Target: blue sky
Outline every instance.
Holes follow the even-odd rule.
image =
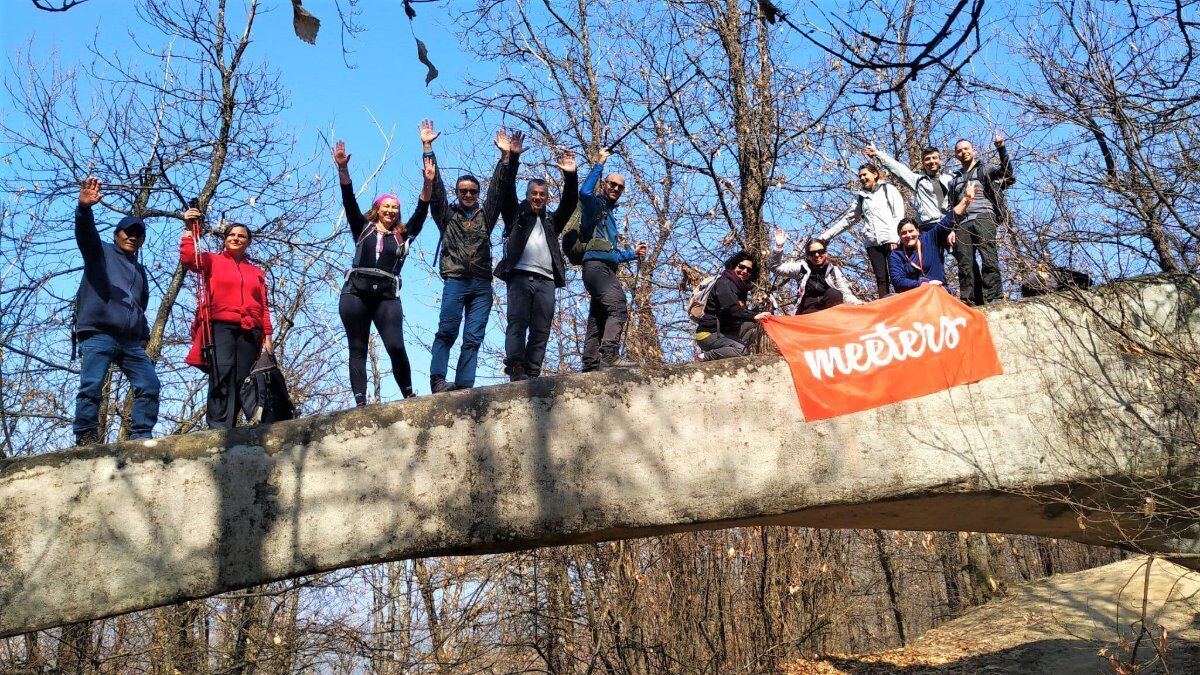
[[[304,6],[323,21],[316,45],[303,44],[293,33],[290,1],[268,0],[256,20],[249,58],[264,59],[278,72],[290,104],[279,120],[297,134],[298,148],[317,148],[326,136],[345,139],[353,156],[352,173],[358,188],[387,148],[381,131],[395,134],[389,152],[394,158],[362,196],[364,202],[379,192],[394,191],[401,196],[406,212],[413,206],[419,186],[417,124],[424,118],[433,117],[446,132],[438,142],[440,161],[444,167],[459,166],[454,147],[490,143],[490,130],[480,129],[467,134],[454,132],[463,121],[433,96],[442,83],[451,83],[467,69],[488,67],[462,55],[445,15],[447,3],[417,4],[418,19],[409,21],[399,0],[363,0],[356,22],[366,30],[345,40],[350,53],[343,57],[339,17],[333,0],[309,0]],[[87,45],[95,34],[103,51],[126,48],[129,30],[145,30],[132,1],[92,0],[60,14],[36,10],[28,0],[0,0],[0,38],[8,58],[31,42],[34,53],[48,56],[53,52],[64,65],[91,60]],[[406,339],[418,393],[428,392],[429,343],[436,326],[441,280],[429,272],[429,266],[410,263],[404,271]],[[424,41],[441,76],[427,88],[424,82],[425,68],[417,61],[414,33]],[[429,226],[417,242],[415,252],[429,260],[437,241],[437,229]],[[330,225],[339,216],[332,163],[321,167],[330,188]],[[502,323],[493,316],[484,347],[499,348],[502,342]],[[479,384],[500,381],[499,369],[481,358]],[[395,400],[399,394],[390,376],[384,378],[384,400]],[[138,36],[147,48],[166,47],[149,42],[144,34]],[[0,92],[0,107],[8,111],[7,93]],[[468,167],[485,176],[489,167]],[[336,299],[331,298],[331,311],[336,313]],[[351,242],[345,244],[348,263]],[[341,327],[335,315],[330,323]],[[6,78],[12,66],[5,64]]]

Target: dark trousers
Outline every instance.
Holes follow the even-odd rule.
[[[132,387],[134,396],[128,438],[133,439],[149,439],[158,416],[160,383],[152,363],[137,340],[123,339],[104,333],[95,333],[79,341],[80,367],[80,384],[77,396],[73,429],[77,442],[99,440],[98,420],[104,380],[110,364],[116,364]]]
[[[805,294],[802,298],[797,310],[797,314],[809,314],[839,305],[844,302],[844,296],[840,290],[833,288],[828,288],[825,293],[821,295]]]
[[[1002,300],[1003,295],[998,256],[996,221],[991,214],[985,214],[967,222],[961,223],[957,226],[954,254],[957,263],[960,292],[960,298],[966,303],[976,305]],[[979,262],[975,261],[978,253]]]
[[[866,252],[877,284],[877,298],[882,298],[890,293],[890,279],[888,265],[888,258],[892,249],[888,243],[883,245],[866,247]]]
[[[210,372],[207,411],[207,421],[210,429],[230,429],[236,426],[241,411],[240,386],[249,375],[260,353],[262,344],[262,333],[258,330],[244,330],[239,324],[214,320],[212,324],[214,349],[213,354],[214,363]]]
[[[543,275],[515,269],[509,276],[507,282],[507,307],[508,319],[505,344],[506,364],[511,367],[517,364],[523,364],[525,372],[529,377],[537,377],[541,370],[553,320],[556,288],[554,280]]]
[[[356,293],[342,293],[339,302],[339,314],[346,332],[349,348],[349,375],[352,392],[357,404],[365,404],[367,379],[366,370],[370,325],[374,324],[390,360],[394,378],[402,394],[408,397],[412,392],[411,369],[404,342],[403,327],[403,308],[400,298],[389,299],[372,296],[363,296]]]
[[[750,354],[762,330],[755,320],[741,323],[736,338],[719,332],[711,334],[707,337],[697,342],[703,354],[706,361],[710,361]]]
[[[624,288],[618,277],[616,264],[593,260],[583,262],[582,274],[585,288],[591,298],[582,359],[583,368],[585,372],[598,368],[602,360],[610,364],[617,359],[620,347],[620,339],[628,318],[628,310]]]
[[[463,340],[456,366],[454,384],[461,388],[469,388],[473,386],[476,376],[479,349],[485,336],[487,323],[492,303],[491,279],[468,279],[448,278],[444,282],[438,326],[431,352],[430,377],[446,379],[448,367],[450,351],[457,338],[460,325],[463,326]]]

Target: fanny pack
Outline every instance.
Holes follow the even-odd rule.
[[[376,268],[352,268],[347,273],[347,283],[350,290],[359,295],[376,297],[383,299],[394,299],[398,297],[401,282],[398,276]]]

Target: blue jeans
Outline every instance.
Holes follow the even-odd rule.
[[[457,338],[460,324],[463,324],[463,340],[456,368],[454,383],[457,387],[468,388],[473,386],[476,374],[479,348],[484,338],[489,314],[492,304],[492,292],[490,279],[464,279],[450,278],[445,280],[442,296],[439,324],[432,348],[430,370],[430,378],[446,378],[450,351]]]
[[[152,363],[138,341],[119,338],[103,333],[96,333],[78,343],[81,362],[80,379],[73,430],[77,439],[98,432],[99,405],[102,394],[104,379],[110,364],[116,364],[133,388],[134,398],[129,439],[149,439],[158,416],[160,383]]]

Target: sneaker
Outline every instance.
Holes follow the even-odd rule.
[[[418,395],[414,391],[410,389],[405,389],[407,390],[402,390],[402,394],[403,398],[407,399],[416,397]]]
[[[600,369],[618,368],[622,369],[637,368],[638,364],[635,362],[626,358],[619,357],[610,361],[608,360],[601,360]]]

